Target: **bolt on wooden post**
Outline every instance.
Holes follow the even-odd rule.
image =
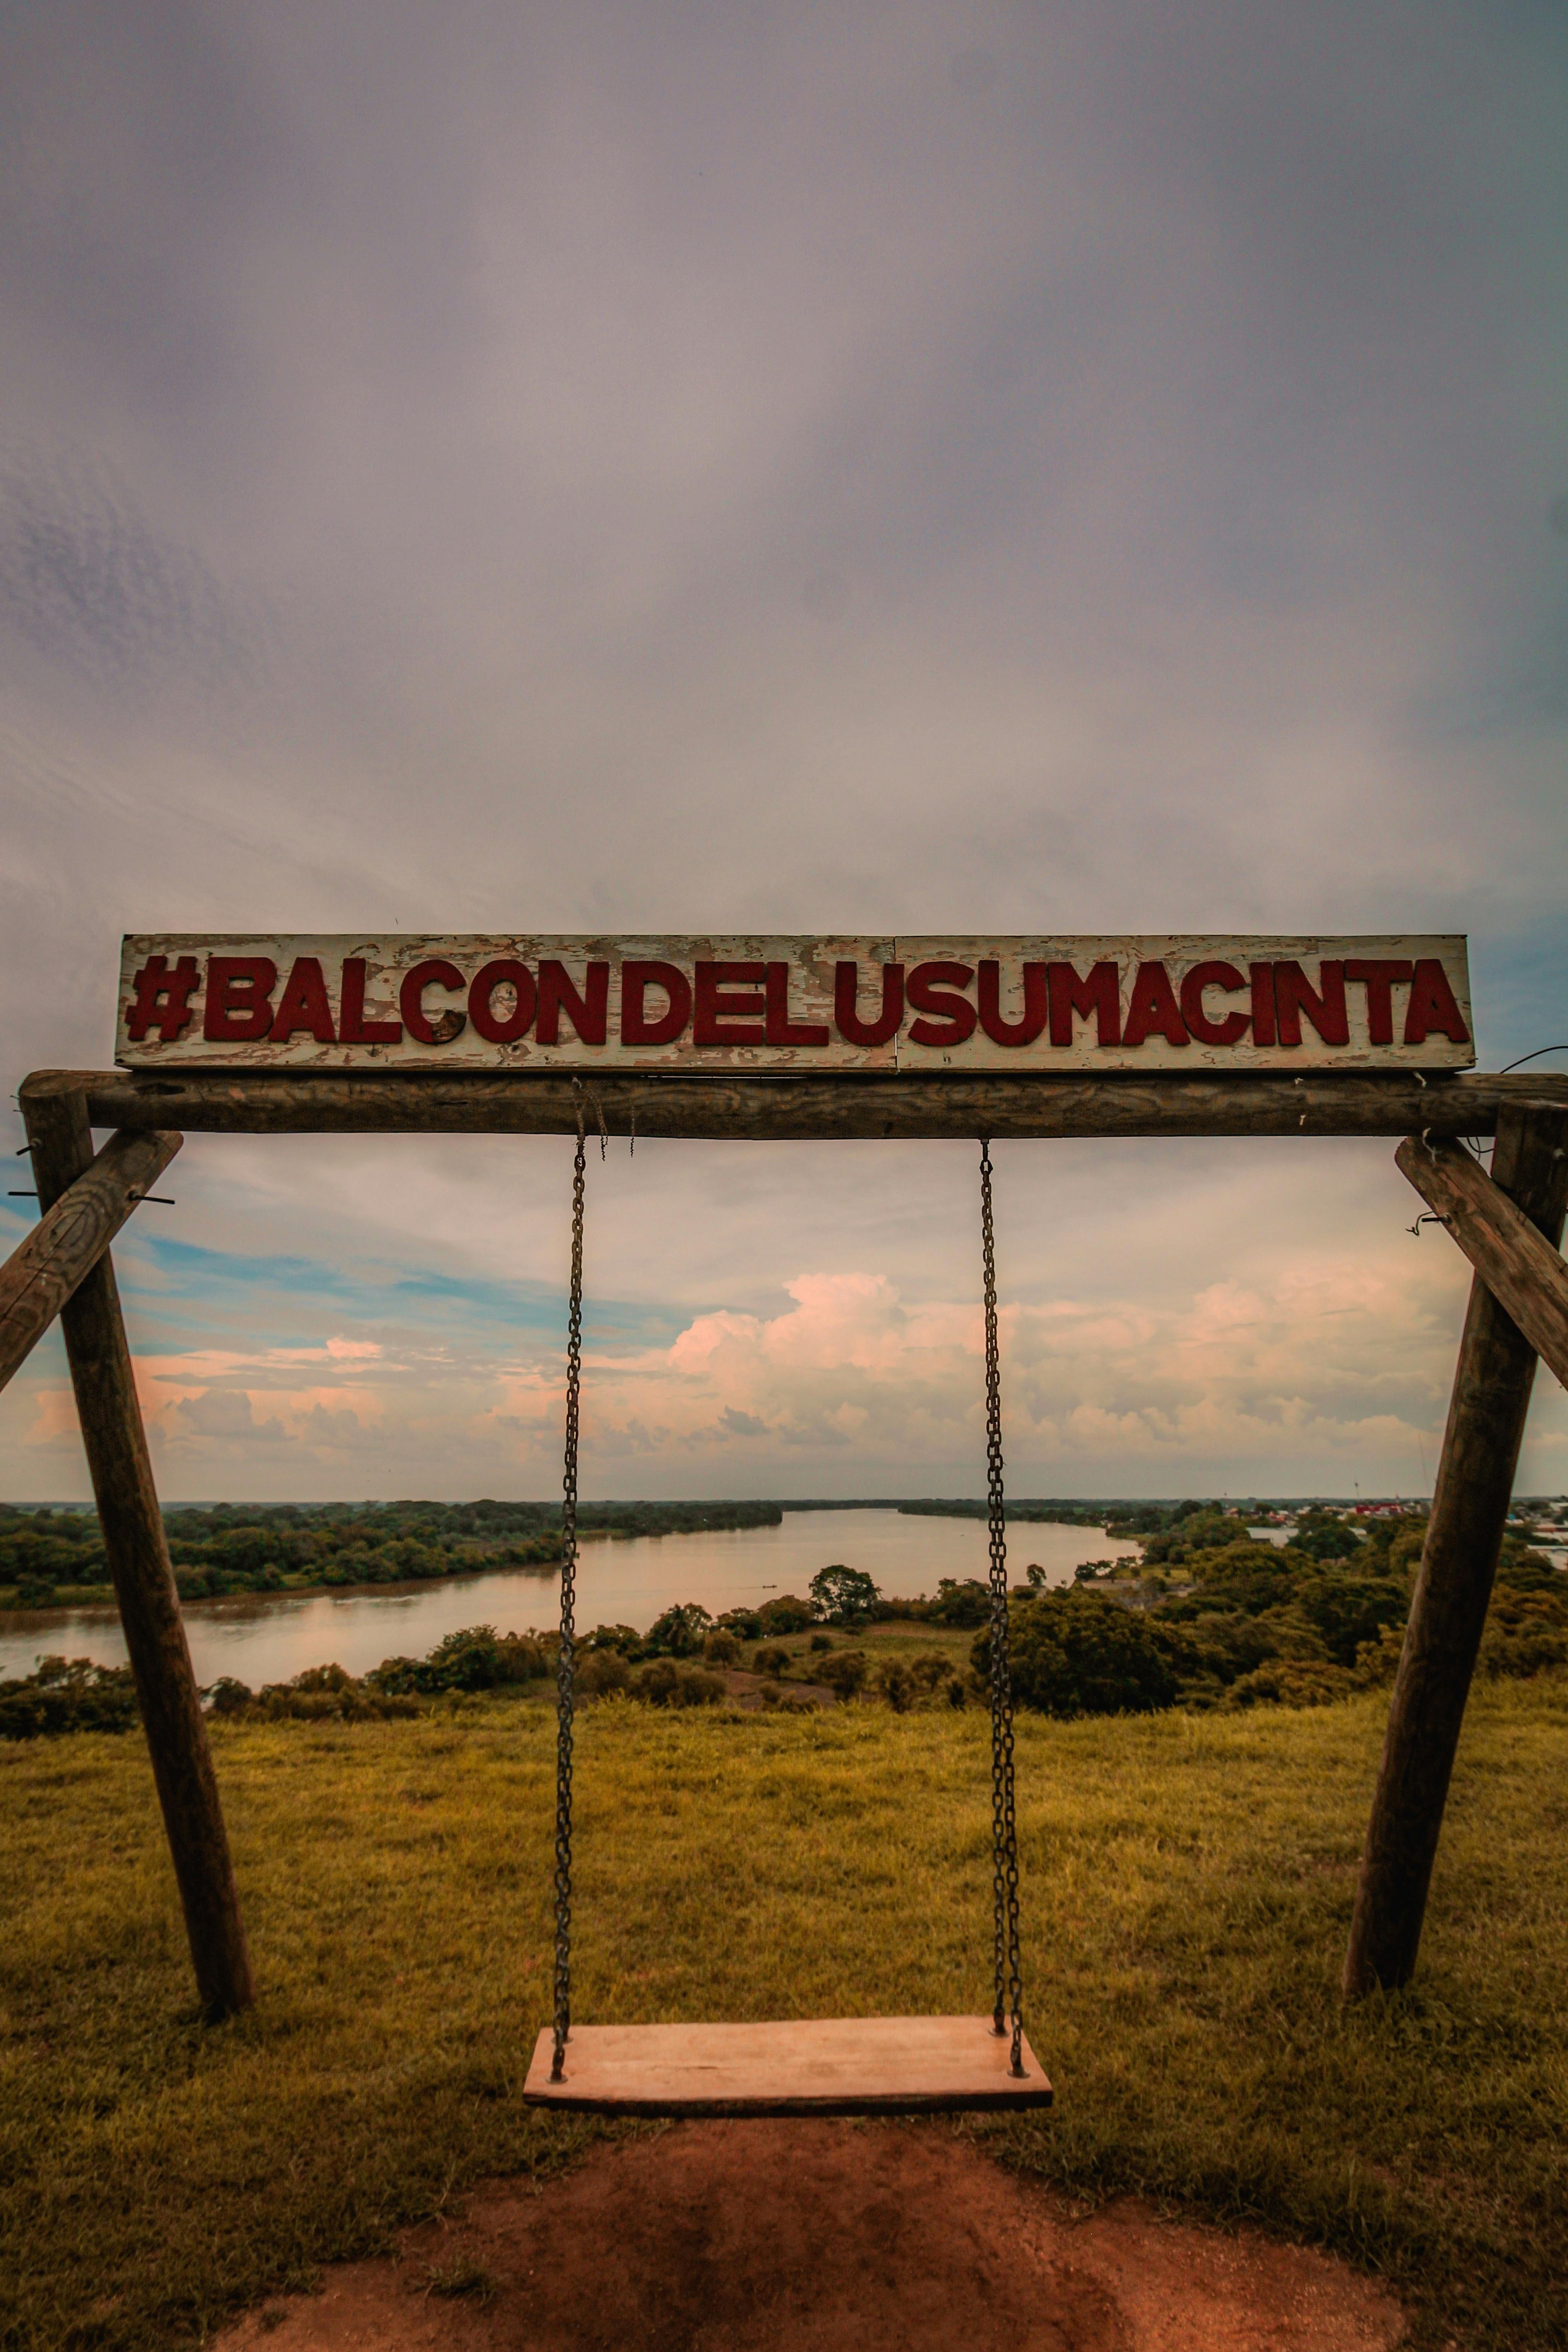
[[[1384,1756],[1366,1838],[1343,1980],[1346,1999],[1405,1985],[1414,1972],[1452,1769],[1497,1568],[1535,1372],[1537,1353],[1478,1274],[1473,1282],[1423,1555],[1392,1699]],[[1568,1195],[1568,1123],[1559,1110],[1500,1113],[1491,1178],[1554,1248],[1561,1240]]]
[[[256,1996],[218,1791],[154,1485],[114,1276],[107,1250],[65,1303],[60,1318],[110,1571],[113,1581],[181,1899],[202,2009],[211,2021],[248,2006]],[[93,1161],[91,1133],[79,1097],[26,1097],[23,1098],[41,1210],[47,1211]]]

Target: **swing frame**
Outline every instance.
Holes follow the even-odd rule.
[[[1402,1139],[1399,1162],[1476,1268],[1434,1496],[1369,1823],[1343,1980],[1347,1999],[1406,1982],[1414,1970],[1452,1765],[1503,1534],[1539,1352],[1568,1386],[1568,1272],[1559,1253],[1568,1194],[1568,1077],[1431,1069],[984,1074],[595,1072],[591,1081],[528,1069],[458,1076],[420,1069],[304,1073],[183,1066],[162,1071],[37,1071],[19,1088],[42,1217],[0,1273],[0,1381],[9,1379],[58,1314],[62,1325],[82,1433],[205,2014],[214,2020],[250,2006],[256,1995],[223,1814],[156,1495],[108,1244],[187,1133],[575,1134],[584,1108],[607,1135],[699,1139],[1023,1139],[1297,1135]],[[1496,1137],[1490,1177],[1458,1143]],[[95,1158],[93,1129],[115,1130]]]

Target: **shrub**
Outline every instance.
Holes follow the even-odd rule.
[[[541,1678],[550,1670],[542,1644],[531,1636],[500,1635],[492,1625],[484,1624],[451,1632],[440,1641],[425,1660],[395,1658],[384,1661],[365,1679],[384,1694],[396,1695],[478,1692]]]
[[[708,1633],[703,1644],[703,1658],[710,1666],[737,1667],[742,1657],[741,1644],[732,1633],[721,1627]]]
[[[884,1660],[879,1669],[878,1683],[881,1695],[895,1713],[907,1712],[913,1706],[916,1695],[916,1685],[909,1669],[898,1659]]]
[[[811,1653],[816,1654],[826,1653],[833,1650],[834,1644],[831,1637],[823,1632],[812,1634],[808,1646]]]
[[[968,1694],[963,1681],[960,1676],[954,1675],[946,1683],[944,1695],[951,1708],[961,1709],[966,1706]]]
[[[931,1616],[937,1622],[961,1628],[975,1627],[985,1623],[990,1616],[991,1598],[988,1583],[973,1579],[963,1580],[941,1579],[936,1600],[931,1606]]]
[[[805,1632],[814,1622],[816,1613],[814,1604],[792,1594],[786,1594],[766,1603],[761,1612],[762,1631],[771,1637]]]
[[[663,1612],[650,1628],[647,1639],[647,1646],[650,1651],[682,1658],[701,1650],[713,1623],[710,1613],[699,1603],[674,1604]]]
[[[625,1692],[629,1686],[631,1676],[627,1661],[615,1649],[591,1651],[576,1664],[574,1677],[576,1690],[584,1696],[599,1696],[613,1692]]]
[[[697,1665],[678,1664],[668,1657],[657,1659],[645,1665],[631,1686],[631,1695],[651,1705],[686,1707],[716,1704],[726,1696],[726,1688],[721,1677]]]
[[[852,1699],[865,1685],[868,1674],[868,1661],[862,1654],[853,1651],[840,1651],[834,1654],[816,1669],[816,1679],[833,1691],[842,1703]]]
[[[89,1660],[44,1656],[31,1676],[0,1682],[0,1738],[18,1740],[77,1730],[124,1731],[136,1724],[139,1711],[130,1667],[103,1667]]]
[[[910,1662],[909,1672],[920,1689],[929,1694],[952,1675],[952,1662],[943,1654],[930,1652]]]
[[[781,1676],[790,1663],[789,1653],[781,1646],[764,1645],[756,1650],[752,1660],[752,1673],[777,1677]]]
[[[1016,1703],[1069,1719],[1082,1715],[1153,1712],[1171,1706],[1178,1696],[1176,1664],[1190,1654],[1181,1637],[1139,1612],[1080,1587],[1015,1604],[1009,1615],[1013,1696]],[[989,1631],[978,1637],[971,1653],[973,1669],[984,1681],[990,1673]]]
[[[1351,1672],[1343,1666],[1323,1660],[1282,1657],[1271,1660],[1235,1681],[1223,1703],[1228,1707],[1244,1708],[1262,1703],[1299,1708],[1328,1704],[1349,1696],[1354,1685]]]
[[[209,1689],[206,1695],[211,1711],[221,1717],[240,1714],[253,1704],[254,1695],[250,1687],[233,1676],[220,1676]]]

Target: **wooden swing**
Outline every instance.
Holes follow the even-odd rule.
[[[650,2117],[902,2114],[1034,2108],[1050,2105],[1053,2092],[1023,2032],[997,1324],[989,1143],[982,1145],[981,1186],[985,1328],[990,1574],[990,1706],[992,1747],[994,2001],[991,2015],[574,2027],[571,2016],[571,1854],[574,1688],[574,1601],[585,1145],[579,1117],[574,1173],[558,1688],[554,2016],[538,2037],[523,2093],[526,2101],[558,2108]]]

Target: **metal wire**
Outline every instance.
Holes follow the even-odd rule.
[[[1011,2031],[1010,2072],[1022,2077],[1022,2011],[1017,1847],[1015,1793],[1014,1743],[1008,1637],[1008,1600],[991,1161],[988,1139],[982,1144],[981,1183],[986,1375],[986,1435],[991,1608],[989,1696],[991,1707],[994,1907],[994,2031],[998,2037]]]
[[[562,1549],[560,1640],[557,1680],[558,1727],[555,1851],[555,1956],[552,2082],[563,2080],[565,2046],[570,2035],[571,1937],[571,1861],[574,1680],[574,1582],[577,1544],[577,1502],[585,1154],[584,1119],[580,1108],[574,1170],[571,1271],[568,1335]]]

